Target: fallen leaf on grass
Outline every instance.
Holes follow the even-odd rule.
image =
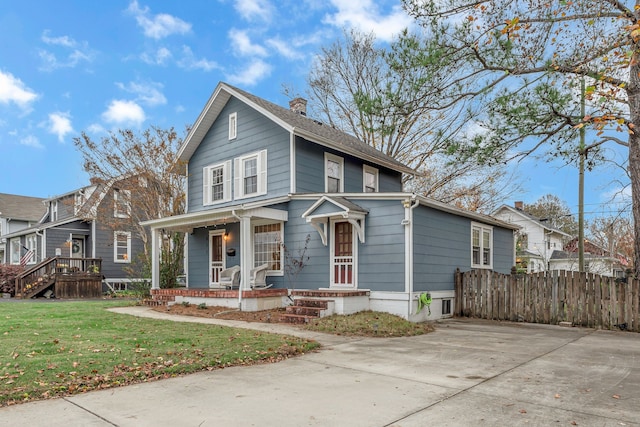
[[[615,393],[612,397],[615,399],[620,399],[620,396],[616,394]]]

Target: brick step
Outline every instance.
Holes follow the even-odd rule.
[[[317,299],[299,298],[294,299],[294,306],[313,307],[324,309],[328,309],[330,300]]]
[[[295,324],[305,324],[310,322],[319,318],[318,316],[313,316],[293,314],[287,314],[289,313],[280,315],[281,321],[288,323]]]
[[[287,314],[305,315],[306,316],[321,317],[321,312],[327,309],[327,307],[302,306],[299,305],[295,305],[291,306],[287,306],[285,310]]]
[[[152,296],[153,300],[163,302],[161,303],[171,302],[175,301],[175,296],[173,295],[162,295],[156,294]]]
[[[167,305],[165,301],[153,299],[144,299],[142,302],[142,304],[146,306],[153,307]]]

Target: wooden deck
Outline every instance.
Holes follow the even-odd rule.
[[[54,257],[49,258],[34,266],[29,268],[16,278],[15,293],[16,298],[27,299],[45,295],[49,290],[58,298],[98,298],[102,296],[101,258],[84,258]]]

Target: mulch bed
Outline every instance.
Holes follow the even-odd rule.
[[[160,312],[180,315],[231,320],[238,320],[250,322],[275,323],[285,323],[281,321],[281,314],[286,313],[284,308],[273,309],[253,312],[241,311],[227,307],[213,306],[209,306],[201,308],[193,304],[185,305],[179,304],[175,304],[170,306],[156,306],[151,309]]]

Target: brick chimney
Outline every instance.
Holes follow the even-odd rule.
[[[291,112],[292,111],[298,113],[304,116],[306,116],[306,112],[307,100],[303,98],[299,97],[292,99],[289,103]]]
[[[515,209],[519,210],[523,210],[523,201],[515,201],[514,204]]]

